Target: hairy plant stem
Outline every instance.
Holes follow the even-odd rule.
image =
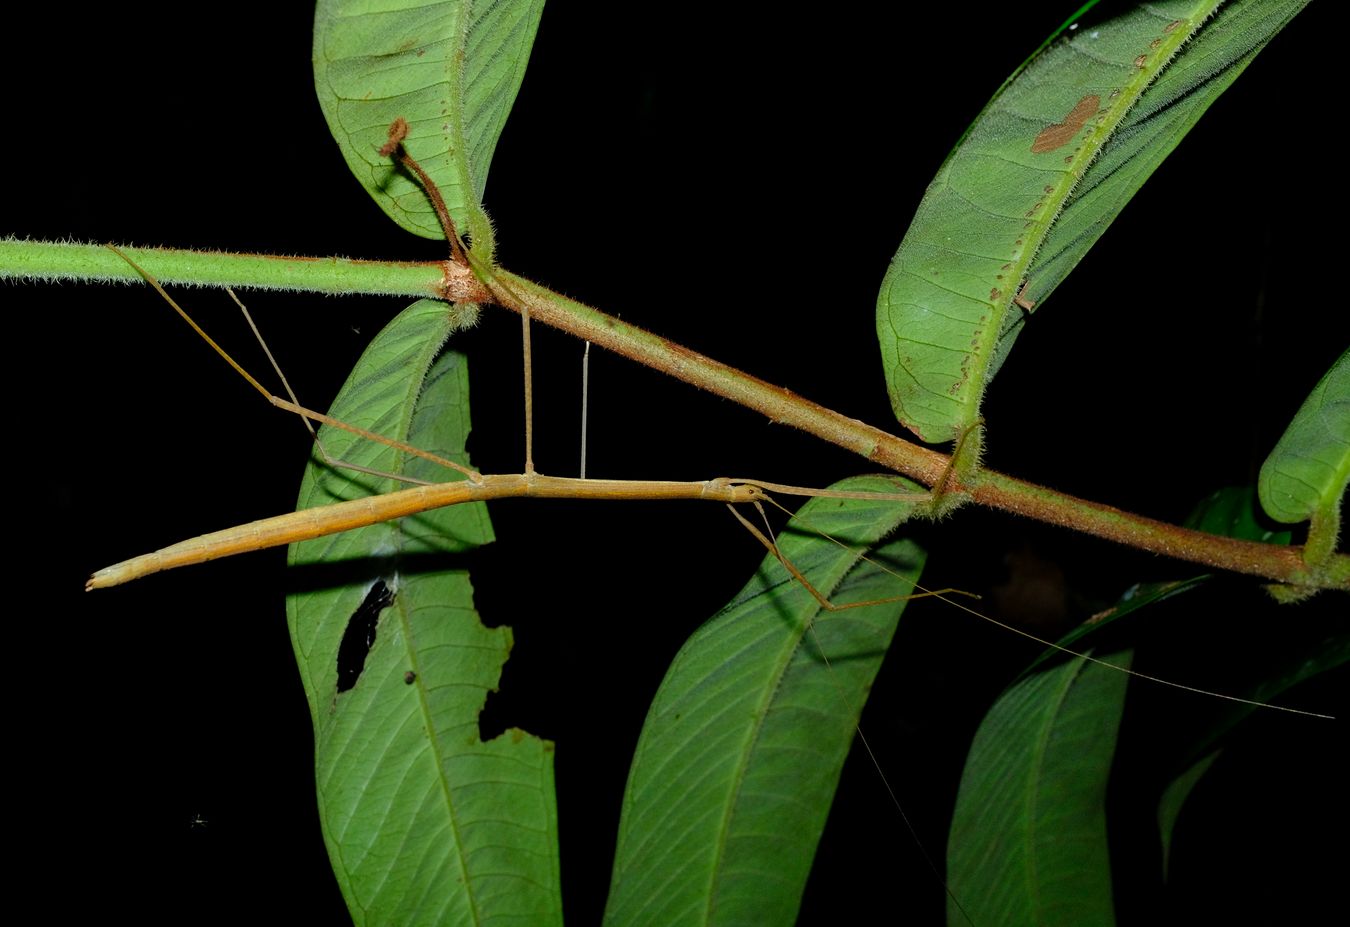
[[[167,249],[125,248],[126,253],[168,283],[341,293],[363,293],[446,298],[459,301],[492,302],[564,331],[766,415],[773,422],[790,425],[930,487],[949,477],[950,456],[915,444],[834,411],[570,299],[503,269],[474,272],[453,262],[386,262],[209,253]],[[948,480],[945,491],[983,504],[1181,560],[1301,586],[1350,589],[1350,555],[1334,554],[1314,573],[1304,561],[1302,548],[1248,542],[1192,531],[1063,494],[986,469],[960,481]],[[129,264],[103,245],[40,242],[0,239],[0,279],[111,281],[139,282],[141,278]]]
[[[949,456],[913,443],[819,405],[778,387],[555,293],[528,280],[499,269],[486,282],[497,304],[518,312],[527,307],[532,318],[769,416],[770,421],[795,427],[931,487],[952,476]],[[1189,530],[1060,493],[986,469],[960,482],[946,482],[946,492],[963,495],[980,504],[1044,521],[1177,559],[1294,584],[1350,589],[1346,574],[1350,557],[1335,555],[1325,572],[1313,575],[1303,560],[1302,548],[1248,542]]]
[[[394,262],[357,260],[334,257],[302,257],[193,251],[184,249],[122,247],[121,251],[167,284],[324,293],[337,295],[366,294],[440,298],[466,302],[479,301],[487,295],[468,267],[449,261]],[[144,283],[134,267],[103,244],[33,241],[8,238],[0,240],[0,280]]]

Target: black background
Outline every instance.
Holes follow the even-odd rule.
[[[9,440],[18,563],[9,585],[15,818],[32,872],[68,887],[48,901],[56,916],[126,909],[147,922],[212,918],[342,923],[346,915],[324,853],[313,803],[310,724],[284,625],[282,552],[257,553],[86,596],[80,589],[91,570],[180,539],[291,508],[309,442],[299,424],[267,407],[143,287],[4,286],[13,398]],[[528,74],[493,164],[486,195],[504,264],[571,296],[882,428],[892,423],[874,337],[875,290],[930,177],[980,105],[1059,20],[1010,5],[1004,13],[723,10],[559,3],[546,9]],[[986,401],[990,467],[1173,522],[1216,486],[1248,483],[1299,402],[1347,343],[1339,234],[1320,231],[1340,195],[1326,148],[1328,12],[1316,7],[1298,18],[1219,101],[1026,331]],[[76,16],[52,3],[11,24],[3,40],[7,97],[1,234],[291,254],[435,259],[442,248],[394,228],[349,176],[312,95],[309,10],[237,2],[209,23],[143,7]],[[556,741],[567,917],[585,924],[599,919],[626,766],[648,702],[678,644],[745,582],[763,551],[716,506],[511,501],[492,511],[499,540],[474,570],[484,620],[516,627],[516,649],[485,725],[520,726]],[[1313,848],[1338,815],[1344,723],[1262,718],[1246,750],[1266,764],[1220,781],[1178,867],[1177,908],[1217,918],[1314,910],[1338,857]],[[986,704],[1035,651],[939,604],[912,606],[863,724],[927,851],[939,860],[963,754]],[[621,359],[592,354],[591,475],[688,479],[737,474],[819,487],[868,468],[863,461]],[[965,511],[924,535],[934,553],[929,582],[985,593],[987,607],[1054,632],[1142,579],[1193,575],[1195,569],[997,514]],[[857,764],[847,776],[802,912],[806,923],[880,906],[935,923],[944,898],[870,768]],[[403,306],[398,300],[255,293],[245,297],[304,402],[324,407],[369,338]],[[485,472],[518,472],[521,456],[518,320],[494,309],[460,344],[473,363],[474,463]],[[576,472],[580,344],[536,326],[536,462],[544,473]],[[1274,623],[1344,622],[1343,595],[1272,615],[1256,583],[1232,579],[1194,609],[1219,615],[1234,638],[1262,640]],[[201,290],[177,294],[255,372],[263,366],[224,294]],[[1344,674],[1298,698],[1317,710],[1345,706]],[[1165,651],[1175,626],[1193,614],[1161,611],[1151,631]],[[1199,644],[1183,681],[1205,685],[1209,651]],[[1162,712],[1180,711],[1190,697],[1162,691]]]

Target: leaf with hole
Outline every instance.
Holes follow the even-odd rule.
[[[357,924],[511,921],[544,924],[561,921],[552,744],[514,729],[483,743],[477,719],[511,649],[511,630],[481,626],[462,554],[493,539],[483,504],[473,502],[294,545],[290,553],[292,592],[288,599],[288,624],[314,724],[317,790],[324,839],[342,892]],[[467,464],[463,446],[469,430],[467,368],[460,354],[437,354],[456,323],[444,304],[426,299],[409,307],[373,340],[331,410],[342,420]],[[404,465],[398,450],[327,427],[320,434],[330,455],[360,466],[425,479],[459,479],[419,457]],[[300,497],[301,508],[386,491],[395,481],[333,466],[316,459],[307,470]],[[374,611],[373,628],[358,628],[354,656],[340,657],[350,624]],[[349,673],[339,679],[340,659]]]

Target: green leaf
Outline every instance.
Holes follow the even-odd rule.
[[[1184,804],[1232,737],[1241,735],[1242,723],[1258,710],[1256,705],[1239,702],[1223,702],[1219,712],[1192,737],[1189,750],[1180,760],[1179,768],[1160,796],[1157,813],[1164,875],[1168,873],[1173,835]],[[1263,669],[1258,680],[1239,696],[1252,702],[1275,703],[1281,695],[1299,684],[1350,663],[1350,630],[1343,630],[1277,658],[1273,664]],[[1279,642],[1277,638],[1269,643],[1273,648]]]
[[[1262,506],[1271,518],[1284,523],[1296,523],[1311,519],[1305,555],[1310,564],[1318,563],[1334,553],[1339,526],[1341,502],[1350,479],[1350,351],[1346,351],[1316,385],[1263,465],[1258,480],[1258,490]]]
[[[352,172],[386,213],[404,229],[431,239],[445,237],[424,189],[379,152],[394,118],[403,117],[411,129],[404,146],[438,185],[459,231],[470,236],[476,253],[491,258],[493,237],[490,221],[480,205],[491,159],[521,82],[542,10],[544,0],[501,0],[494,2],[391,3],[386,0],[320,0],[316,10],[313,53],[315,82],[321,108]]]
[[[1241,723],[1258,709],[1255,705],[1240,701],[1212,700],[1213,710],[1202,714],[1203,721],[1187,733],[1184,748],[1170,763],[1169,781],[1157,800],[1157,818],[1164,878],[1169,870],[1174,832],[1183,807]],[[1290,647],[1271,633],[1262,652],[1273,659],[1265,666],[1248,659],[1240,661],[1257,673],[1253,681],[1238,692],[1229,693],[1251,702],[1274,703],[1282,693],[1302,682],[1350,661],[1350,634],[1344,633]],[[1184,526],[1218,535],[1284,545],[1290,542],[1290,532],[1273,532],[1257,521],[1257,495],[1254,487],[1226,487],[1211,494],[1191,511]],[[1212,613],[1214,606],[1208,602],[1195,607],[1198,613]],[[1156,752],[1163,733],[1155,730],[1151,744]],[[1188,583],[1192,589],[1209,577],[1198,577]],[[1219,652],[1217,643],[1210,653]]]
[[[292,546],[290,579],[297,591],[287,599],[290,632],[314,723],[317,790],[323,833],[335,873],[356,924],[481,922],[560,923],[559,869],[551,744],[515,730],[484,743],[479,739],[478,716],[512,646],[509,628],[484,629],[473,608],[472,589],[460,555],[493,539],[483,505],[469,503]],[[457,322],[446,304],[425,300],[412,305],[376,337],[354,370],[330,414],[361,427],[467,464],[463,446],[469,430],[466,362],[456,353],[436,354]],[[329,453],[349,463],[424,479],[456,479],[426,461],[327,427],[320,434]],[[299,498],[303,508],[395,489],[395,482],[316,461],[307,470]]]
[[[1220,755],[1221,750],[1216,748],[1193,763],[1166,786],[1159,801],[1157,815],[1162,851],[1162,864],[1164,875],[1169,871],[1173,837],[1182,808],[1200,781]]]
[[[1062,659],[1066,655],[1059,648],[1084,652],[1094,646],[1086,639],[1101,632],[1110,625],[1144,608],[1202,588],[1212,577],[1208,574],[1202,574],[1182,580],[1173,580],[1136,584],[1125,591],[1115,605],[1071,630],[1056,642],[1056,647],[1046,649],[1028,668],[1027,673],[1034,671],[1040,667]]]
[[[932,182],[882,284],[877,307],[877,328],[892,406],[900,422],[927,442],[945,442],[964,434],[978,419],[983,392],[1007,354],[1032,304],[1042,303],[1094,243],[1141,185],[1211,104],[1307,0],[1250,0],[1229,4],[1212,17],[1219,0],[1176,1],[1137,7],[1106,21],[1083,20],[1021,68],[984,109]],[[1120,261],[1119,286],[1137,285],[1139,255]]]
[[[627,784],[606,921],[611,924],[793,924],[828,809],[868,690],[894,633],[903,601],[828,612],[770,555],[744,589],[688,641],[675,659],[649,711]],[[910,593],[921,569],[924,553],[911,542],[902,540],[875,547],[912,512],[908,502],[816,498],[807,503],[778,539],[783,553],[832,603],[871,602]],[[863,477],[837,484],[834,489],[868,492],[915,492],[918,487],[897,478]]]
[[[951,829],[948,856],[948,888],[961,907],[949,901],[948,924],[1110,924],[1114,922],[1111,870],[1106,829],[1105,797],[1129,678],[1124,672],[1083,659],[1060,656],[1025,674],[1000,697],[983,721],[973,741],[962,778]],[[1111,664],[1128,667],[1131,653],[1124,651],[1109,656]]]

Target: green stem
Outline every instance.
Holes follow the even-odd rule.
[[[389,262],[328,258],[288,257],[172,249],[127,247],[122,249],[131,259],[148,268],[164,283],[340,294],[360,293],[417,297],[443,297],[448,283],[446,262]],[[8,238],[0,240],[0,279],[143,283],[135,269],[105,245],[95,244],[29,241]],[[474,294],[464,293],[458,298],[471,298]]]

